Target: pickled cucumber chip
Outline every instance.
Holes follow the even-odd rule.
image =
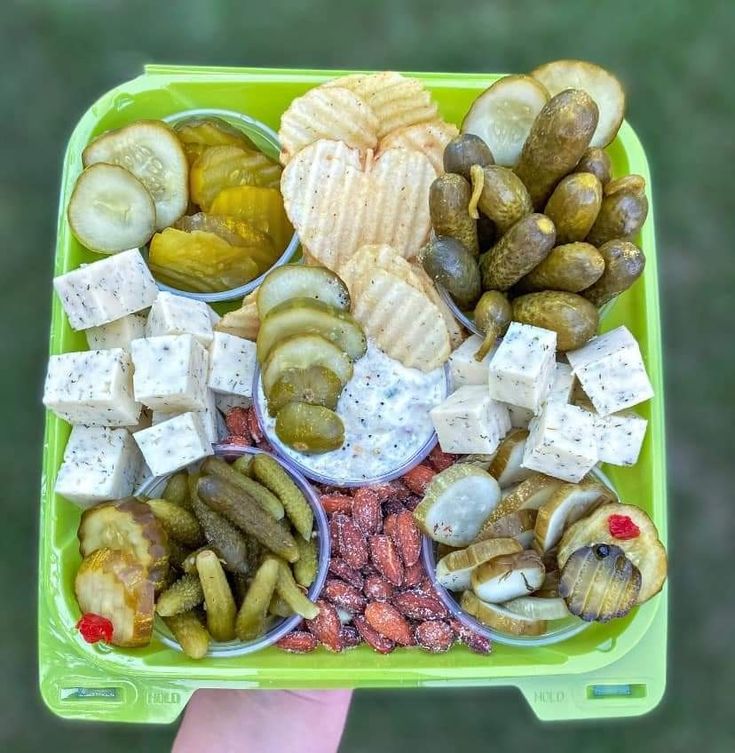
[[[404,258],[413,258],[428,236],[430,227],[428,201],[429,187],[437,175],[429,160],[417,152],[400,149],[388,149],[377,158],[370,154],[363,159],[358,151],[338,141],[319,140],[299,152],[284,169],[281,186],[287,214],[310,254],[322,264],[335,271],[363,245],[381,243],[391,245]]]
[[[445,147],[458,133],[456,126],[440,120],[430,121],[406,126],[390,132],[380,141],[380,151],[392,148],[400,148],[409,149],[423,153],[431,162],[438,175],[444,172],[443,158]]]
[[[244,185],[274,188],[278,186],[281,174],[281,167],[258,151],[247,150],[237,146],[216,146],[208,149],[196,160],[192,166],[189,178],[191,199],[205,211],[209,211],[215,198],[223,189]]]
[[[182,144],[190,166],[208,148],[214,146],[234,145],[257,151],[257,147],[253,141],[241,131],[220,118],[208,116],[206,117],[190,117],[175,123],[173,127]]]
[[[87,146],[82,155],[84,167],[100,163],[118,165],[132,173],[148,190],[155,205],[156,229],[160,230],[170,225],[185,212],[189,200],[188,184],[188,163],[182,145],[172,129],[162,121],[140,120],[122,128],[104,133]]]
[[[625,111],[625,93],[619,80],[608,71],[601,67],[589,62],[574,60],[558,60],[540,66],[532,71],[531,75],[545,86],[551,97],[566,89],[580,89],[586,91],[597,104],[599,111],[598,124],[591,141],[590,147],[604,147],[614,139],[621,125]]]
[[[407,366],[429,371],[439,367],[446,361],[451,350],[449,335],[440,311],[425,294],[400,278],[380,268],[375,268],[370,273],[369,278],[353,298],[353,315],[362,325],[366,334],[373,339],[386,354]]]
[[[362,150],[373,149],[377,146],[379,123],[374,111],[359,96],[348,89],[336,87],[314,88],[301,97],[294,99],[282,117],[279,133],[279,138],[281,145],[281,162],[285,165],[297,152],[317,140],[323,138],[343,141],[349,146]]]
[[[250,246],[234,246],[213,233],[201,231],[185,232],[171,227],[153,237],[149,250],[149,267],[158,280],[177,289],[194,292],[219,292],[243,285],[259,275],[259,269],[251,251],[257,251],[260,242]],[[266,242],[264,234],[260,243]]]
[[[270,235],[273,239],[277,253],[283,251],[292,237],[294,231],[286,215],[281,195],[277,189],[250,185],[225,188],[216,195],[210,208],[212,214],[230,216],[245,221]]]

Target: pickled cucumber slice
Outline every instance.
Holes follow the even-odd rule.
[[[273,238],[278,254],[285,249],[293,235],[294,230],[286,214],[281,194],[277,189],[258,186],[237,186],[221,190],[214,199],[210,208],[211,214],[231,216],[243,220],[268,233]]]
[[[165,530],[148,505],[133,498],[129,498],[120,501],[102,503],[85,510],[82,514],[78,530],[81,556],[86,557],[96,550],[106,548],[127,553],[146,570],[149,578],[157,589],[162,585],[168,569],[168,544]]]
[[[289,403],[298,402],[321,406],[332,410],[336,409],[339,397],[343,386],[339,378],[327,368],[320,366],[311,366],[305,369],[286,369],[270,391],[268,398],[268,408],[271,415],[276,415],[280,409]]]
[[[154,588],[148,577],[147,570],[128,552],[103,547],[97,549],[83,559],[75,578],[74,588],[77,601],[83,614],[92,613],[109,619],[113,626],[112,645],[124,647],[135,647],[147,645],[151,638],[154,613]]]
[[[273,347],[262,369],[262,378],[264,393],[268,396],[278,380],[282,377],[286,370],[294,368],[305,369],[311,366],[321,366],[330,370],[340,381],[343,387],[351,379],[353,371],[352,363],[346,354],[324,337],[317,335],[296,335],[289,338],[284,339]]]
[[[353,362],[363,356],[367,348],[367,341],[364,333],[358,322],[347,312],[310,298],[299,297],[284,301],[273,308],[262,318],[257,340],[257,354],[259,362],[263,363],[277,342],[297,334],[315,334],[324,337],[344,352]]]
[[[106,164],[95,164],[82,172],[76,181],[67,210],[67,217],[73,234],[84,246],[98,253],[112,254],[144,245],[149,241],[155,230],[155,208],[153,200],[144,185],[131,173],[122,167]]]
[[[505,489],[515,484],[521,483],[533,475],[533,471],[526,469],[521,465],[529,432],[524,429],[517,429],[506,436],[501,443],[489,469],[490,474],[497,480],[501,489]]]
[[[526,550],[494,558],[480,565],[473,570],[471,577],[472,590],[483,601],[493,603],[502,603],[518,597],[531,594],[542,586],[545,575],[545,569],[540,557],[536,552]]]
[[[330,270],[323,267],[289,264],[273,270],[268,274],[259,287],[257,297],[258,312],[261,320],[275,307],[287,300],[295,298],[312,298],[323,303],[344,311],[349,311],[351,302],[348,289],[340,277]]]
[[[525,549],[529,547],[534,539],[534,531],[537,515],[537,510],[531,509],[519,509],[483,526],[475,541],[479,542],[487,539],[506,538],[515,539]]]
[[[255,151],[259,150],[254,142],[244,133],[220,118],[210,116],[200,117],[195,116],[176,122],[173,126],[174,130],[182,143],[190,165],[208,148],[214,146],[232,145]]]
[[[483,529],[503,517],[523,509],[533,509],[537,510],[550,499],[551,495],[562,485],[562,481],[540,473],[535,473],[527,479],[516,486],[511,488],[509,493],[502,500],[492,512],[484,525]]]
[[[213,201],[222,190],[236,186],[248,185],[275,188],[280,185],[281,167],[261,153],[236,146],[225,145],[210,147],[192,165],[190,176],[191,199],[205,211],[210,211]]]
[[[414,517],[420,529],[434,540],[455,547],[468,546],[477,535],[484,522],[500,500],[500,489],[496,481],[490,474],[471,464],[459,464],[451,467],[434,476],[425,492],[425,496],[414,512]]]
[[[149,267],[158,280],[178,289],[193,292],[217,292],[241,286],[255,278],[259,273],[258,265],[249,252],[250,246],[233,246],[214,233],[201,231],[186,232],[172,228],[168,228],[154,235],[149,248]],[[263,233],[252,247],[267,246],[269,239]]]
[[[556,490],[549,500],[539,508],[535,528],[536,549],[540,552],[548,551],[558,543],[567,527],[590,513],[600,505],[617,501],[615,496],[607,486],[593,479],[585,479],[578,484],[566,483]]]
[[[447,589],[454,591],[463,591],[471,587],[471,576],[473,569],[482,563],[502,555],[511,554],[522,551],[520,544],[512,538],[495,538],[475,543],[466,548],[450,552],[440,559],[436,567],[436,580]]]
[[[599,111],[598,124],[590,143],[590,147],[605,147],[615,138],[624,117],[625,109],[625,93],[619,80],[608,71],[590,62],[575,60],[558,60],[540,66],[532,71],[531,75],[543,84],[552,97],[566,89],[580,89],[586,91],[596,103]]]
[[[100,163],[118,165],[133,174],[147,189],[155,205],[155,229],[160,230],[170,225],[185,212],[189,200],[188,181],[189,173],[188,162],[181,143],[172,129],[162,121],[140,120],[116,130],[110,131],[100,136],[87,146],[82,155],[84,167]]]
[[[340,448],[344,441],[344,424],[336,412],[320,405],[313,405],[302,402],[290,402],[279,410],[276,417],[275,428],[276,434],[283,443],[302,453],[313,454],[326,452]]]
[[[601,543],[583,547],[573,552],[562,569],[559,587],[560,596],[564,599],[570,612],[587,621],[606,622],[614,618],[623,616],[629,612],[638,600],[642,582],[642,575],[638,568],[626,557],[624,551],[616,545]]]
[[[528,618],[513,612],[501,605],[483,602],[471,591],[464,591],[459,605],[469,614],[487,626],[497,631],[520,636],[540,636],[546,631],[547,626],[545,621]]]
[[[523,145],[527,138],[534,120],[549,99],[549,94],[545,87],[534,78],[522,75],[514,75],[501,78],[492,85],[475,100],[462,123],[461,132],[478,135],[489,147],[498,165],[512,167],[518,162]]]
[[[563,619],[569,617],[570,613],[565,601],[561,597],[553,598],[540,598],[537,596],[523,596],[506,602],[503,606],[513,613],[529,619],[540,620],[554,620]]]
[[[637,603],[642,604],[660,591],[665,581],[667,572],[667,558],[665,549],[659,539],[657,529],[647,514],[639,507],[617,503],[603,505],[589,515],[570,526],[565,532],[559,545],[558,556],[559,567],[563,568],[572,553],[584,546],[603,543],[620,547],[626,556],[639,569],[642,579]],[[610,530],[610,518],[610,516],[627,516],[638,529],[638,533],[634,538],[623,539],[614,537]]]

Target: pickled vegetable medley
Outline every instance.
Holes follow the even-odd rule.
[[[287,651],[344,650],[364,642],[383,654],[403,645],[446,652],[457,639],[487,654],[490,634],[563,639],[566,628],[620,618],[661,591],[667,574],[666,553],[642,500],[622,500],[600,479],[600,465],[634,466],[647,438],[648,421],[634,409],[654,396],[642,351],[626,325],[599,334],[602,307],[633,286],[646,266],[638,235],[648,213],[643,177],[614,175],[607,150],[622,122],[625,100],[618,80],[595,64],[558,60],[523,76],[502,77],[475,100],[459,129],[444,119],[422,82],[390,72],[340,77],[295,98],[281,118],[279,163],[269,160],[244,133],[218,118],[189,118],[170,125],[141,120],[95,138],[82,154],[84,166],[68,205],[68,220],[78,241],[106,257],[57,277],[54,284],[72,328],[86,333],[89,350],[51,356],[43,404],[73,426],[54,491],[84,509],[78,533],[83,561],[75,580],[82,636],[130,648],[148,644],[157,612],[189,657],[204,657],[211,642],[251,641],[288,615],[306,620],[278,644]],[[259,286],[222,318],[202,301],[160,290],[156,282],[185,292],[218,293],[259,278]],[[317,542],[312,509],[287,469],[295,466],[319,485],[321,503],[329,517],[329,541]],[[273,451],[227,463],[213,449],[220,441]],[[295,232],[303,243],[304,262],[274,266]],[[161,499],[134,498],[143,479],[168,478]],[[331,546],[329,572],[317,572],[317,543]],[[421,532],[434,541],[434,560],[421,561]],[[310,601],[304,591],[323,577],[325,588]]]

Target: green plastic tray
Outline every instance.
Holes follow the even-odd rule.
[[[336,656],[323,650],[299,657],[271,649],[245,657],[195,662],[155,641],[142,650],[123,650],[85,644],[73,627],[80,614],[73,595],[73,578],[80,560],[76,537],[79,509],[52,493],[70,427],[49,413],[46,420],[41,491],[39,606],[39,665],[41,694],[51,710],[65,718],[137,722],[173,722],[196,688],[275,688],[517,686],[539,718],[547,720],[636,716],[655,708],[664,693],[666,670],[667,590],[623,619],[607,625],[596,625],[564,643],[546,648],[516,648],[496,645],[491,655],[483,658],[457,646],[445,655],[429,655],[413,648],[381,657],[365,646]],[[61,274],[95,258],[72,238],[64,212],[73,184],[81,168],[80,152],[92,136],[140,118],[159,118],[188,108],[213,107],[242,111],[275,128],[291,100],[339,71],[147,66],[143,75],[108,92],[89,109],[73,132],[65,156],[60,198],[55,274]],[[640,409],[651,423],[639,463],[632,469],[604,468],[625,500],[641,505],[653,518],[665,543],[667,536],[665,446],[661,342],[653,211],[640,237],[648,260],[643,278],[616,303],[603,322],[604,330],[625,323],[638,338],[657,397]],[[445,118],[458,124],[470,104],[498,75],[415,73],[431,89]],[[649,171],[644,151],[633,129],[625,122],[610,149],[616,175],[633,172],[643,175],[650,187]],[[58,300],[54,296],[50,337],[50,354],[87,348],[83,335],[70,330]]]

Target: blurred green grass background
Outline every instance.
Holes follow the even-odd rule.
[[[731,641],[735,612],[732,571],[733,525],[731,438],[735,354],[732,344],[732,298],[735,268],[733,192],[735,90],[731,78],[735,6],[732,2],[667,0],[539,3],[528,0],[444,2],[412,0],[239,2],[223,0],[153,4],[144,0],[10,0],[0,11],[1,100],[3,104],[1,236],[3,243],[2,305],[3,365],[0,374],[6,430],[2,434],[4,509],[2,532],[3,608],[0,612],[2,683],[0,691],[0,749],[20,753],[52,747],[57,751],[167,751],[176,727],[126,727],[62,722],[45,711],[37,691],[35,629],[37,503],[43,415],[39,399],[45,362],[57,193],[64,143],[80,115],[102,92],[138,74],[145,62],[460,71],[524,71],[555,57],[580,57],[608,66],[626,82],[630,121],[641,136],[652,166],[664,312],[670,480],[672,608],[668,692],[659,709],[643,719],[612,723],[540,725],[515,690],[470,690],[357,693],[341,750],[351,753],[400,751],[408,741],[415,750],[438,751],[516,748],[528,751],[689,751],[695,748],[713,753],[735,750],[735,723],[731,708],[735,661]]]

